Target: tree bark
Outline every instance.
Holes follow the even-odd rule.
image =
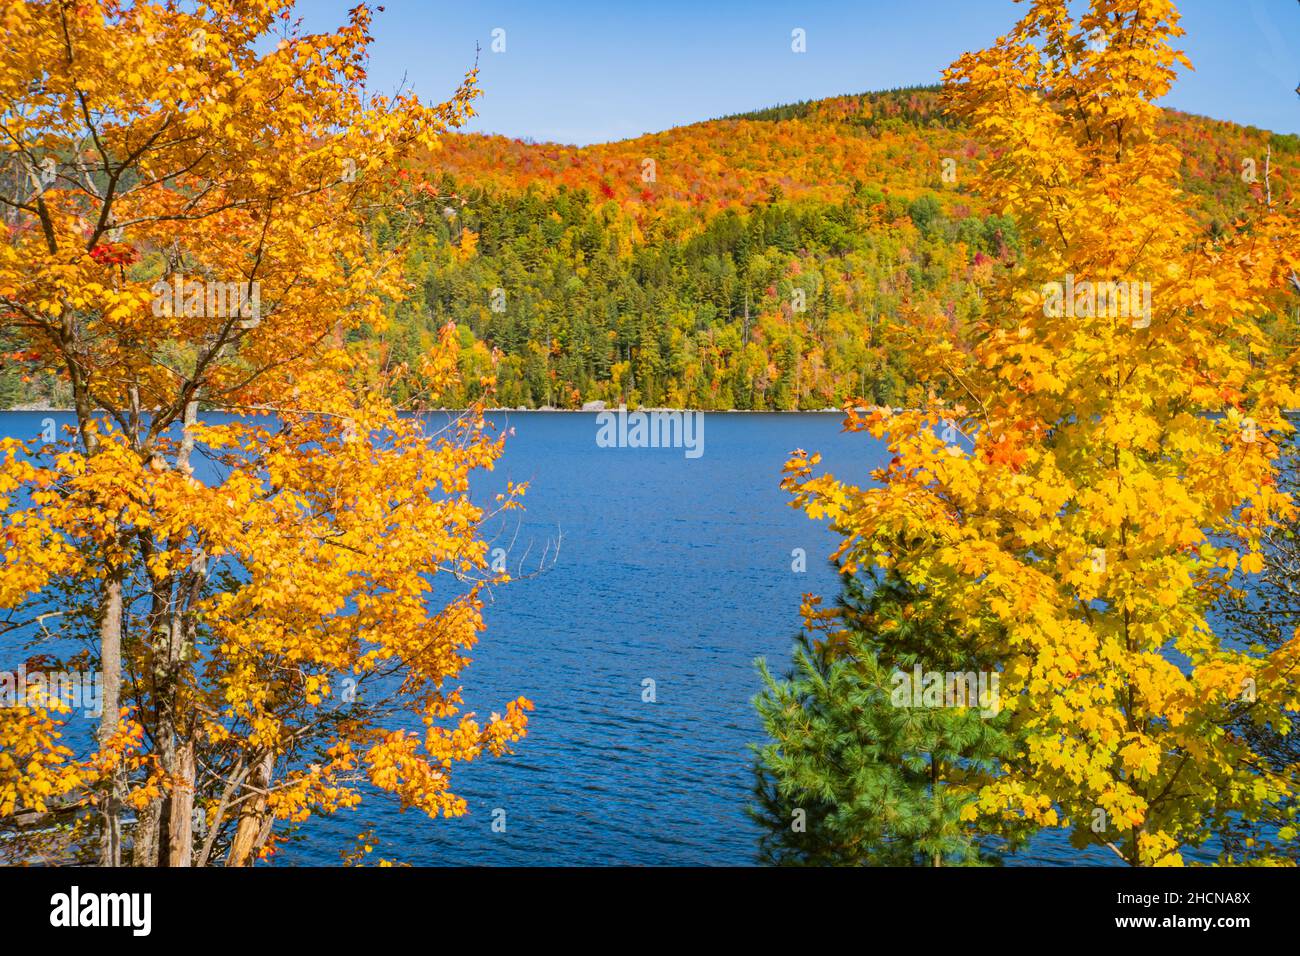
[[[103,702],[99,731],[99,744],[105,748],[117,730],[120,707],[121,666],[122,590],[121,570],[110,568],[104,585],[100,611],[100,656],[103,690]],[[121,865],[121,804],[123,785],[121,770],[117,768],[111,778],[103,809],[104,825],[101,841],[101,866],[116,867]]]
[[[158,865],[159,857],[159,833],[162,810],[162,799],[153,799],[137,817],[137,823],[133,832],[132,867],[153,867]]]
[[[176,749],[170,802],[170,816],[168,828],[168,867],[190,867],[193,862],[193,854],[195,759],[193,740],[185,740]]]
[[[242,806],[236,832],[231,844],[226,863],[228,867],[250,866],[254,854],[270,836],[269,817],[266,811],[266,794],[269,789],[274,761],[274,756],[268,753],[255,767],[249,782],[251,787],[256,788]]]

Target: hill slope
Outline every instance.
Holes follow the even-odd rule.
[[[935,89],[915,89],[834,98],[689,125],[620,142],[578,148],[484,136],[453,136],[431,162],[430,175],[452,206],[430,230],[410,269],[423,285],[423,301],[403,312],[385,339],[394,359],[407,359],[446,321],[458,323],[468,381],[490,367],[489,351],[501,352],[498,400],[505,405],[574,407],[591,398],[633,404],[752,409],[822,408],[862,394],[879,401],[901,401],[909,373],[882,332],[904,315],[947,326],[956,336],[979,309],[978,278],[1015,260],[1019,244],[1012,222],[968,191],[963,176],[982,156],[976,144],[942,113]],[[1242,161],[1253,158],[1261,181],[1269,155],[1274,199],[1287,198],[1300,155],[1298,139],[1170,111],[1164,131],[1182,150],[1184,185],[1208,230],[1217,230],[1257,199],[1263,185],[1243,182]],[[954,159],[955,182],[944,182],[945,159]]]
[[[823,408],[860,395],[881,402],[901,402],[911,375],[884,333],[900,319],[936,324],[957,337],[980,308],[978,280],[1014,262],[1020,246],[1013,223],[969,191],[966,177],[983,155],[966,131],[943,114],[936,89],[925,88],[837,97],[697,123],[623,141],[581,148],[479,135],[449,135],[424,170],[444,214],[430,217],[406,265],[419,295],[397,309],[388,328],[361,330],[390,363],[410,360],[431,343],[439,327],[456,322],[466,386],[456,404],[477,396],[479,378],[496,364],[499,405],[575,407],[588,400],[717,409]],[[1163,131],[1182,151],[1184,187],[1209,232],[1221,228],[1259,198],[1263,185],[1243,182],[1243,160],[1253,160],[1261,182],[1268,156],[1274,200],[1287,200],[1300,160],[1300,139],[1169,111]],[[58,385],[47,376],[26,382],[0,371],[0,405],[31,399],[59,402]]]

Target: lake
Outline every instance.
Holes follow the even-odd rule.
[[[333,865],[358,833],[374,825],[380,841],[375,854],[418,865],[745,865],[755,863],[756,829],[744,814],[752,782],[749,745],[760,740],[761,728],[751,703],[759,684],[752,661],[761,655],[784,674],[805,591],[833,600],[839,585],[826,559],[837,537],[790,506],[779,486],[782,465],[795,447],[822,452],[824,467],[860,483],[883,461],[883,448],[868,436],[842,434],[839,414],[706,414],[702,456],[688,459],[681,448],[599,448],[594,413],[497,412],[492,419],[513,432],[496,472],[480,474],[475,496],[485,502],[509,480],[530,482],[525,511],[493,526],[494,547],[508,548],[508,567],[534,567],[547,549],[548,570],[498,589],[486,610],[487,629],[462,676],[467,708],[487,714],[522,693],[536,704],[528,735],[510,756],[455,767],[452,790],[467,800],[470,813],[460,819],[431,821],[417,813],[398,813],[392,800],[369,798],[360,809],[315,821],[277,857],[283,863]],[[1057,832],[1039,838],[1011,864],[1110,864],[1119,862],[1104,849],[1080,853]],[[48,412],[2,412],[0,434],[34,437]],[[806,550],[807,572],[792,571],[792,550]],[[654,680],[655,702],[642,701],[645,680]],[[504,811],[505,832],[493,832],[494,811]]]

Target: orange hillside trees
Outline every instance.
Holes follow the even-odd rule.
[[[482,626],[480,588],[493,580],[480,531],[485,512],[468,497],[471,471],[490,467],[502,449],[476,409],[435,434],[382,398],[394,375],[413,379],[415,394],[437,395],[456,370],[452,329],[419,367],[377,370],[345,343],[360,323],[382,328],[388,303],[399,295],[404,225],[419,219],[421,190],[406,187],[401,165],[471,113],[474,73],[449,102],[430,107],[409,96],[375,97],[364,88],[370,10],[360,5],[336,34],[304,35],[291,23],[288,0],[215,0],[187,14],[168,2],[2,0],[0,14],[7,40],[0,66],[0,199],[10,240],[0,251],[0,310],[27,363],[62,374],[73,400],[76,428],[62,441],[51,435],[0,441],[0,597],[7,656],[32,635],[87,645],[89,666],[103,672],[103,718],[94,752],[77,753],[59,733],[61,704],[35,693],[0,713],[0,814],[98,807],[86,831],[106,864],[124,863],[123,817],[135,816],[129,861],[139,865],[246,864],[274,849],[277,825],[356,804],[363,779],[431,815],[465,811],[449,787],[453,762],[504,750],[525,731],[524,698],[483,722],[461,713],[455,681]],[[387,238],[380,248],[369,225],[382,215]],[[514,507],[521,489],[510,488],[499,507]]]
[[[1155,135],[1159,99],[1175,79],[1178,14],[1169,0],[1096,0],[1075,19],[1064,0],[1037,0],[1012,32],[986,51],[963,56],[945,75],[947,101],[991,150],[977,187],[997,206],[1015,216],[1025,242],[1024,262],[994,278],[968,354],[948,343],[931,343],[920,356],[935,397],[919,411],[852,410],[847,425],[886,440],[893,458],[863,489],[815,472],[817,457],[798,453],[787,465],[786,486],[812,517],[828,516],[844,538],[839,554],[852,566],[884,565],[958,613],[973,637],[1005,633],[1000,693],[1023,743],[998,778],[971,795],[966,816],[1070,828],[1076,845],[1104,845],[1132,864],[1178,864],[1232,815],[1252,819],[1296,791],[1296,767],[1271,774],[1230,726],[1242,718],[1287,729],[1297,709],[1297,640],[1266,653],[1221,640],[1209,613],[1219,593],[1260,571],[1260,535],[1293,506],[1274,486],[1278,436],[1290,430],[1282,412],[1296,406],[1295,354],[1279,355],[1260,327],[1282,302],[1300,250],[1292,211],[1260,204],[1255,216],[1215,239],[1195,225],[1177,185],[1178,153]]]

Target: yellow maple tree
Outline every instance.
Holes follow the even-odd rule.
[[[0,814],[95,805],[101,863],[124,863],[123,807],[136,810],[129,861],[139,865],[244,865],[274,850],[277,824],[356,805],[363,780],[432,815],[465,812],[449,785],[452,763],[503,751],[524,733],[529,702],[521,697],[484,721],[463,713],[455,682],[483,625],[481,587],[509,578],[488,568],[482,527],[487,511],[470,499],[470,474],[493,465],[503,448],[477,407],[436,430],[384,398],[396,378],[433,400],[454,380],[456,337],[451,327],[420,367],[378,368],[348,342],[353,329],[380,328],[403,289],[400,270],[408,227],[422,220],[427,197],[403,171],[410,158],[437,148],[439,134],[472,115],[475,74],[444,104],[371,94],[365,84],[371,10],[359,5],[335,34],[302,34],[287,0],[212,0],[187,11],[170,2],[0,0],[7,49],[0,59],[0,199],[10,239],[0,250],[0,314],[30,363],[59,373],[71,391],[76,424],[64,441],[0,441],[0,603],[9,631],[56,607],[68,613],[64,640],[87,639],[104,680],[104,713],[94,753],[75,754],[60,735],[58,703],[33,697],[0,711]],[[511,486],[494,507],[515,508],[523,488]]]
[[[1157,135],[1158,106],[1185,59],[1175,46],[1180,17],[1170,0],[1095,0],[1076,16],[1064,0],[1035,0],[1013,30],[989,49],[962,56],[944,75],[947,102],[989,149],[976,187],[995,207],[1015,216],[1025,243],[1023,262],[992,274],[969,351],[941,339],[918,345],[916,360],[932,390],[927,404],[915,410],[849,408],[847,426],[885,440],[892,459],[862,488],[817,471],[818,456],[799,452],[788,462],[785,486],[811,517],[828,517],[844,539],[837,554],[849,567],[886,566],[957,613],[971,636],[1005,634],[1000,691],[1022,745],[995,780],[970,794],[967,817],[1069,828],[1076,845],[1106,845],[1131,865],[1177,864],[1235,815],[1253,818],[1296,795],[1299,767],[1272,774],[1230,725],[1245,718],[1286,732],[1300,704],[1295,676],[1300,639],[1258,654],[1219,635],[1211,611],[1219,595],[1261,569],[1260,535],[1294,507],[1276,488],[1278,437],[1292,430],[1283,412],[1297,406],[1295,354],[1282,354],[1261,327],[1284,303],[1300,254],[1294,211],[1269,202],[1263,187],[1252,218],[1215,237],[1196,225],[1178,183],[1179,152]]]

